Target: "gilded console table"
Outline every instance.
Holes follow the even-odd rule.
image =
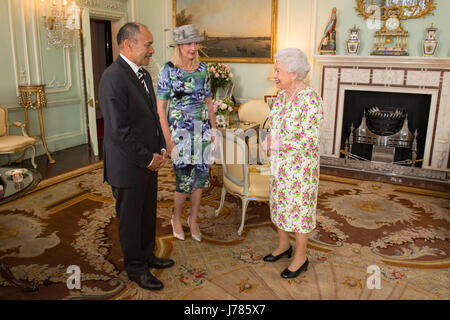
[[[42,108],[46,107],[47,103],[45,92],[45,85],[20,85],[19,88],[19,104],[24,108],[25,116],[25,124],[28,136],[29,134],[29,121],[28,110],[31,109],[37,110],[38,112],[40,131],[40,136],[35,136],[32,138],[37,138],[41,140],[43,144],[45,150],[50,163],[55,163],[48,149],[45,138],[43,117],[42,114]],[[23,157],[25,153],[21,156]]]

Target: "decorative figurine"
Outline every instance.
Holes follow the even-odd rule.
[[[320,42],[319,50],[319,54],[329,54],[333,55],[336,54],[336,29],[335,31],[337,21],[336,8],[333,8],[331,15],[331,17],[328,23],[323,36]]]
[[[423,40],[423,52],[424,56],[434,56],[437,46],[439,42],[436,39],[436,35],[437,27],[436,29],[432,23],[431,27],[427,28],[427,35],[425,40]]]
[[[358,37],[358,35],[359,29],[357,29],[355,24],[354,26],[351,30],[350,28],[350,36],[348,41],[347,42],[347,50],[350,55],[357,55],[359,49],[360,41]]]

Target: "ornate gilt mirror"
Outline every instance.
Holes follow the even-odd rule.
[[[388,20],[394,10],[399,19],[403,20],[422,17],[428,14],[433,14],[432,12],[435,8],[435,0],[355,0],[357,5],[355,9],[362,16],[366,19],[371,18],[378,18],[382,20]]]

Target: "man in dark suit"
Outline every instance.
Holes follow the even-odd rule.
[[[119,221],[119,237],[124,257],[124,266],[129,278],[143,288],[150,290],[158,290],[164,287],[162,283],[150,273],[149,268],[167,268],[174,264],[173,260],[159,258],[154,255],[157,194],[157,172],[163,166],[166,159],[165,141],[162,132],[157,112],[155,95],[149,73],[141,67],[149,64],[150,58],[154,52],[152,34],[144,25],[136,23],[127,23],[118,32],[117,39],[120,51],[120,57],[106,69],[102,76],[99,87],[99,102],[104,118],[105,129],[103,150],[104,154],[104,180],[111,185],[116,204],[116,211]]]

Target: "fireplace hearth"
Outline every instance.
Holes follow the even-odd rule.
[[[426,133],[431,99],[431,95],[350,90],[346,90],[345,95],[340,156],[365,161],[375,161],[422,167]]]
[[[354,139],[351,152],[364,158],[371,160],[374,149],[389,147],[389,144],[396,144],[393,163],[388,156],[381,165],[394,173],[401,166],[409,174],[417,174],[423,168],[438,172],[443,171],[442,177],[446,177],[450,166],[450,133],[447,122],[450,118],[450,58],[395,57],[329,56],[316,55],[314,60],[322,66],[321,81],[321,95],[323,99],[325,117],[321,131],[321,158],[326,159],[334,159],[340,166],[357,167],[374,162],[376,166],[377,161],[363,161],[363,164],[352,164],[357,160],[346,159],[341,151],[345,151],[345,143],[348,139],[348,152],[350,148],[350,137],[352,122],[354,133],[358,132],[365,116],[366,133],[370,132],[377,136],[365,135],[372,143],[359,143],[358,138],[362,139],[364,135],[353,135]],[[416,167],[395,164],[413,159],[414,146],[417,144]],[[392,137],[400,132],[399,137]],[[385,117],[388,121],[383,123]]]

